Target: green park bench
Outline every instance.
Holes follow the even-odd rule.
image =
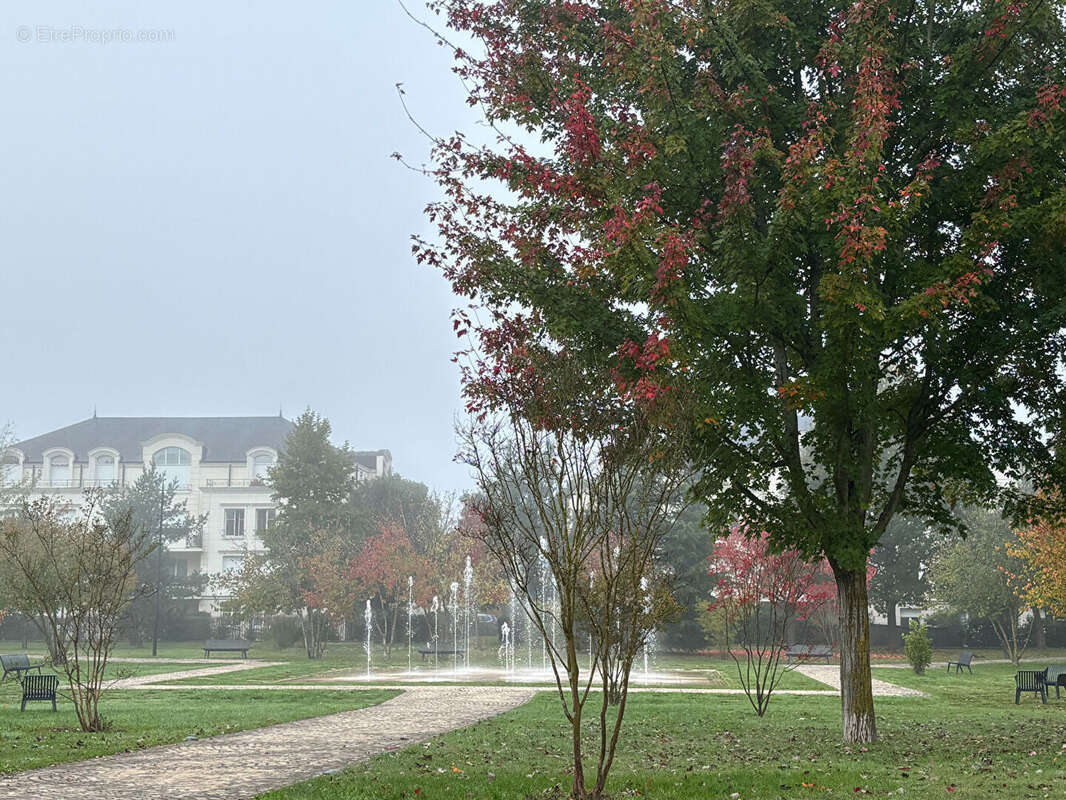
[[[1039,696],[1045,705],[1047,702],[1047,692],[1046,688],[1047,678],[1047,669],[1037,671],[1033,670],[1022,670],[1017,672],[1015,676],[1016,686],[1016,693],[1015,704],[1019,704],[1022,692],[1031,692]]]
[[[41,671],[42,663],[34,664],[30,662],[28,655],[24,654],[6,654],[0,656],[0,665],[3,671],[0,680],[4,680],[9,673],[15,673],[16,679],[21,681],[23,673],[27,673],[36,670],[39,675]]]
[[[203,648],[205,658],[210,658],[211,652],[240,652],[243,658],[247,658],[248,651],[252,646],[249,642],[242,640],[207,640]]]
[[[23,676],[21,681],[22,689],[21,707],[20,711],[25,712],[27,702],[36,701],[51,701],[53,710],[57,712],[56,697],[57,699],[58,676],[52,674],[46,675],[40,674],[34,675],[28,674]]]

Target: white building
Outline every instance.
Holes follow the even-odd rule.
[[[265,551],[261,533],[274,518],[274,504],[264,478],[283,448],[292,423],[280,416],[268,417],[95,417],[18,443],[5,452],[0,467],[0,480],[7,485],[23,483],[32,487],[31,494],[54,494],[78,504],[85,488],[129,484],[152,465],[179,484],[178,498],[193,515],[207,515],[203,534],[169,545],[169,560],[179,577],[196,573],[211,575],[238,567],[248,553]],[[391,474],[391,455],[388,450],[354,452],[357,480]],[[199,597],[199,611],[216,612],[217,595]]]

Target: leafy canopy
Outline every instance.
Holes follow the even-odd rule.
[[[1066,41],[1063,1],[944,4],[891,0],[743,0],[694,4],[656,0],[433,0],[430,7],[474,45],[455,52],[458,72],[499,138],[483,145],[458,134],[437,142],[432,173],[445,195],[428,209],[440,237],[415,242],[417,258],[441,269],[478,312],[457,314],[456,331],[472,341],[464,366],[469,406],[479,413],[498,400],[502,382],[524,380],[535,387],[537,365],[564,351],[597,369],[613,368],[620,396],[653,407],[670,394],[689,393],[694,446],[707,454],[701,491],[718,523],[759,518],[781,546],[821,555],[857,575],[897,511],[945,528],[959,527],[951,506],[959,496],[988,500],[998,492],[995,474],[1045,481],[1054,462],[1048,435],[1063,417],[1066,296]]]

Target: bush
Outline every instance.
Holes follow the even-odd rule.
[[[932,661],[932,646],[926,626],[915,619],[911,619],[909,632],[903,635],[906,656],[915,673],[921,676]]]
[[[280,617],[275,619],[270,629],[270,633],[276,645],[280,649],[287,649],[303,639],[302,629],[296,619],[286,617]]]

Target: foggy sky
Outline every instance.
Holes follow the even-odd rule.
[[[0,8],[0,93],[6,105],[0,130],[0,240],[3,250],[0,373],[0,414],[23,439],[87,418],[95,407],[101,416],[297,414],[309,405],[332,420],[336,439],[359,449],[390,448],[397,471],[443,490],[469,486],[466,469],[454,464],[453,420],[460,406],[449,313],[457,303],[442,277],[410,256],[409,234],[429,230],[421,210],[437,194],[434,185],[388,158],[394,150],[422,162],[429,146],[404,115],[393,84],[403,82],[412,111],[437,134],[472,126],[447,55],[390,0],[319,2],[95,2],[6,0]],[[162,41],[103,41],[140,34]]]

